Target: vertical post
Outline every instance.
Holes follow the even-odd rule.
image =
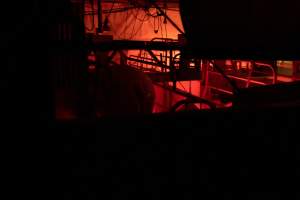
[[[97,7],[98,22],[97,33],[101,33],[103,32],[102,27],[102,4],[101,0],[97,0],[97,5],[98,9]]]
[[[74,33],[76,37],[74,35],[74,41],[80,41],[80,45],[81,47],[78,51],[74,58],[79,59],[77,66],[78,73],[77,90],[77,109],[78,115],[80,119],[89,119],[94,117],[94,100],[91,94],[90,90],[90,86],[91,82],[90,79],[90,75],[88,72],[88,68],[89,62],[88,64],[87,57],[89,52],[88,49],[83,46],[85,40],[90,40],[85,33],[84,22],[85,0],[82,1],[79,1],[73,4],[74,7],[76,7],[76,12],[74,13],[78,21],[76,22],[78,27]]]
[[[293,61],[293,74],[295,78],[299,78],[300,76],[300,61]],[[276,73],[277,71],[277,66],[276,68]]]
[[[202,81],[203,88],[202,92],[201,97],[205,98],[207,89],[208,86],[206,85],[208,84],[207,81],[208,65],[207,67],[208,63],[207,60],[203,60],[202,63],[202,73],[201,75],[202,79],[201,83]]]
[[[277,83],[277,79],[278,75],[277,76],[278,72],[277,74],[278,70],[277,65],[277,60],[273,60],[272,62],[272,66],[274,70],[274,74],[275,72],[274,77],[275,81],[273,82]]]
[[[171,75],[171,80],[173,81],[173,85],[171,86],[173,86],[173,90],[176,90],[176,72],[175,74],[176,70],[175,67],[173,63],[173,52],[174,51],[170,50],[170,59],[169,57],[170,61],[170,67],[171,73],[170,71]]]

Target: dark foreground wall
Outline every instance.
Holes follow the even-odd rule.
[[[189,47],[193,49],[190,53],[201,57],[216,58],[259,59],[299,59],[300,45],[298,38],[300,31],[299,21],[300,15],[298,11],[300,7],[299,1],[291,0],[282,0],[278,1],[266,0],[249,0],[245,1],[237,0],[229,0],[225,1],[213,0],[204,0],[196,2],[181,0],[180,5],[181,15],[186,34]]]
[[[298,119],[299,108],[285,108],[285,110],[254,110],[242,112],[192,113],[172,115],[127,117],[105,119],[88,123],[80,122],[57,123],[48,115],[51,110],[51,94],[47,84],[47,69],[41,67],[43,52],[47,50],[42,41],[46,40],[40,32],[46,29],[39,17],[34,17],[35,23],[25,20],[27,26],[31,31],[20,35],[19,39],[3,40],[7,44],[11,44],[2,58],[1,71],[1,110],[1,153],[1,165],[3,175],[8,176],[2,187],[11,196],[20,195],[18,199],[38,197],[39,200],[49,197],[71,199],[164,199],[279,199],[297,199],[299,168],[297,164],[299,157]],[[6,30],[15,31],[13,23],[6,23]],[[43,51],[30,51],[28,46],[33,47]],[[21,5],[17,5],[20,11],[26,8]],[[10,65],[6,64],[11,60],[16,60]],[[37,23],[44,28],[39,30]],[[10,185],[13,190],[6,190]],[[32,55],[40,59],[32,59]],[[24,30],[18,25],[18,30]]]
[[[54,159],[56,187],[61,185],[65,199],[174,199],[269,199],[297,199],[299,183],[295,182],[299,177],[300,172],[296,162],[299,158],[299,141],[297,119],[298,109],[272,110],[256,110],[240,112],[230,111],[191,113],[142,117],[133,117],[114,119],[104,119],[100,121],[91,123],[58,123],[55,127],[55,133],[50,137],[54,140],[53,147],[60,149],[58,156]]]

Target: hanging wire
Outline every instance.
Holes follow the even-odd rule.
[[[160,24],[159,22],[160,26],[161,38],[164,38],[163,29],[163,22],[160,16],[159,18]]]
[[[125,21],[125,25],[122,31],[119,33],[117,31],[113,30],[114,34],[117,35],[118,38],[121,39],[127,39],[126,32],[128,28],[128,27],[132,24],[128,23],[128,19],[131,14],[128,13],[133,11],[131,10],[126,10],[126,15],[124,19],[121,21]]]
[[[132,14],[134,17],[135,18],[139,21],[142,22],[148,21],[150,18],[151,17],[147,16],[146,20],[145,17],[142,19],[138,17],[139,15],[139,13],[140,9],[138,8],[134,10],[138,10],[134,13],[136,14]]]
[[[167,23],[165,23],[164,26],[165,28],[166,38],[168,38],[167,25]]]
[[[90,28],[86,26],[85,27],[86,30],[89,31],[93,31],[95,28],[95,24],[94,13],[95,15],[94,11],[95,13],[94,6],[94,2],[93,0],[89,0],[89,1],[91,8],[91,13],[93,14],[89,14],[87,15],[92,17],[92,27]],[[86,5],[86,0],[84,0],[84,5]]]
[[[126,31],[129,26],[128,22],[129,14],[129,10],[126,11],[125,22],[125,26],[121,33],[118,34],[119,33],[115,33],[118,35],[119,38],[126,39]]]
[[[145,9],[145,11],[147,15],[155,18],[161,16],[161,14],[156,10],[155,9],[156,13],[157,14],[152,14],[149,10],[148,8],[146,11]]]
[[[137,19],[135,19],[134,22],[131,33],[130,37],[128,37],[128,39],[132,39],[134,34],[135,24],[136,26]]]
[[[155,26],[157,25],[156,20],[158,18],[155,17],[153,18],[154,22],[154,32],[155,34],[159,32],[158,31],[159,28]]]
[[[107,19],[111,14],[116,2],[116,0],[114,0],[112,3],[112,5],[107,15],[106,14]]]
[[[131,35],[130,39],[133,39],[141,29],[144,24],[145,20],[144,20],[146,16],[146,13],[143,18],[142,22],[137,30],[134,34],[135,35]],[[136,22],[137,20],[134,21]],[[135,24],[136,24],[136,23],[135,23]]]

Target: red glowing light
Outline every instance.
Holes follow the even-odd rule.
[[[96,66],[94,65],[89,65],[88,67],[88,71],[91,72],[95,72],[96,70]]]
[[[88,55],[88,60],[90,61],[94,61],[95,63],[96,59],[95,55]]]

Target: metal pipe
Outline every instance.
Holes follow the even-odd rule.
[[[127,60],[138,62],[145,63],[143,64],[153,65],[163,68],[170,69],[170,67],[168,66],[157,63],[145,61],[146,60],[135,59],[131,57],[127,57]]]
[[[173,84],[173,88],[175,91],[177,87],[176,84],[177,80],[176,82],[176,70],[174,65],[173,64],[173,52],[174,51],[170,50],[170,58],[169,63],[170,61],[171,72],[170,70],[171,77]]]
[[[215,90],[231,95],[233,95],[233,92],[219,88],[211,86],[208,87],[211,89]]]
[[[156,62],[161,65],[163,65],[162,61],[158,59],[154,53],[150,50],[146,50],[154,60]]]
[[[160,84],[160,83],[153,82],[153,85],[155,85],[164,89],[172,92],[179,95],[184,96],[184,97],[189,99],[189,100],[201,102],[209,104],[212,108],[215,108],[215,104],[208,100],[204,98],[199,97],[184,91],[177,89],[176,87],[175,91],[172,87]]]
[[[247,63],[248,71],[249,71],[248,78],[246,85],[246,87],[247,89],[250,85],[251,77],[253,72],[254,66],[254,61],[252,61],[250,62],[252,66],[251,65],[251,69],[249,69],[249,63]]]
[[[273,82],[271,83],[275,84],[276,83],[277,75],[276,71],[275,70],[272,65],[264,63],[256,62],[255,63],[256,65],[268,67],[272,70],[273,76]]]
[[[227,76],[230,78],[235,79],[243,81],[246,81],[244,82],[248,81],[248,79],[234,76],[230,75]],[[260,85],[267,85],[267,84],[262,82],[251,80],[250,79],[250,83],[252,83]]]

